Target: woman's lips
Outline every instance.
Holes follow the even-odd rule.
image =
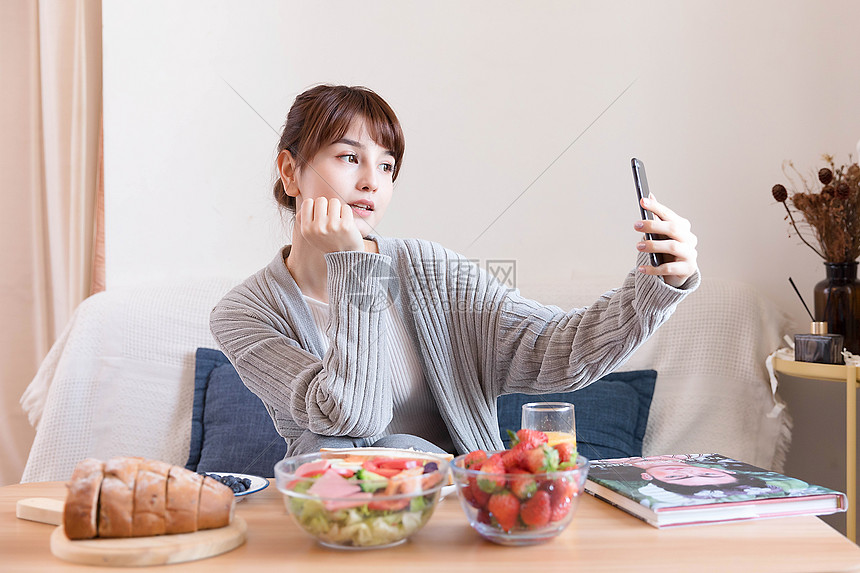
[[[373,212],[373,205],[367,202],[359,201],[360,202],[351,203],[350,206],[352,209],[354,215],[363,218],[369,217]]]

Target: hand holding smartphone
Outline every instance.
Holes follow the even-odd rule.
[[[650,193],[646,176],[644,164],[636,158],[632,158],[631,164],[637,196],[637,204],[639,208],[640,214],[643,220],[654,220],[654,214],[642,208],[641,201],[643,197],[648,198]],[[663,254],[659,253],[649,253],[649,258],[652,266],[657,267],[665,262],[665,258]],[[663,235],[650,233],[645,233],[646,240],[659,240],[667,238]]]

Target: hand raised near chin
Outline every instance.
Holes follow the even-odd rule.
[[[315,248],[325,253],[341,251],[364,251],[364,245],[363,238],[355,223],[351,207],[336,198],[328,199],[324,197],[304,199],[300,208],[296,214],[296,227],[307,242]]]

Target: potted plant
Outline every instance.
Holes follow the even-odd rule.
[[[848,164],[837,167],[832,156],[826,155],[822,157],[826,165],[818,170],[817,177],[804,177],[789,160],[783,170],[791,184],[792,190],[781,184],[773,185],[772,196],[785,207],[790,224],[800,240],[824,260],[827,277],[814,287],[815,320],[828,323],[829,332],[844,335],[846,349],[854,354],[860,354],[860,290],[857,279],[858,259],[860,255],[860,165],[849,158]],[[805,238],[800,227],[812,235],[813,243]]]

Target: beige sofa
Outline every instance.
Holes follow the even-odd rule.
[[[130,452],[184,466],[188,454],[194,383],[194,358],[197,347],[217,348],[208,328],[209,309],[238,281],[231,279],[200,279],[109,290],[83,301],[22,398],[22,404],[37,432],[21,481],[67,480],[76,462],[86,456],[105,458]],[[743,284],[707,279],[693,295],[684,300],[673,317],[619,370],[655,369],[659,372],[643,446],[644,454],[717,452],[775,470],[781,470],[790,441],[790,419],[770,385],[765,366],[766,356],[779,346],[786,320],[763,295]],[[609,280],[519,285],[523,295],[566,308],[584,306],[613,285]]]

